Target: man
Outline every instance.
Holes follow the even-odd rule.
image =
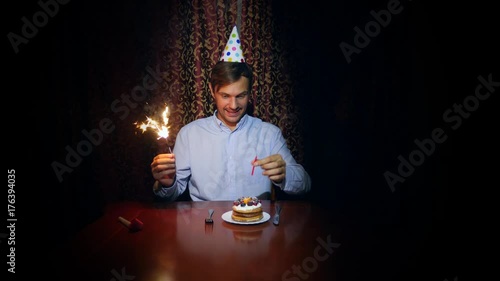
[[[290,194],[303,194],[311,189],[311,179],[303,167],[294,160],[279,127],[246,114],[249,100],[253,76],[251,68],[247,65],[241,52],[238,33],[235,25],[220,61],[213,67],[209,84],[209,88],[217,109],[212,116],[196,120],[182,127],[177,136],[173,153],[161,154],[155,156],[151,164],[152,174],[156,181],[153,187],[154,193],[159,197],[174,201],[188,188],[191,199],[195,201],[208,200],[231,200],[243,196],[255,196],[268,200],[273,185]]]

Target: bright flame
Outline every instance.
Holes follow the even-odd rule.
[[[138,125],[137,122],[135,123],[139,129],[142,129],[144,133],[148,128],[152,129],[158,134],[158,138],[157,139],[163,138],[167,138],[169,134],[168,130],[168,126],[167,126],[169,118],[168,117],[168,107],[167,105],[162,115],[162,121],[160,122],[153,119],[147,116],[146,115],[147,118],[146,123],[142,123]]]

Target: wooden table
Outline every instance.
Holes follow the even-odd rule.
[[[437,232],[428,221],[415,223],[408,217],[397,218],[405,213],[388,213],[370,206],[353,206],[349,210],[334,208],[327,202],[291,201],[278,201],[283,206],[280,223],[277,227],[270,221],[253,225],[236,225],[223,221],[221,215],[231,209],[232,202],[188,202],[156,203],[120,202],[107,205],[101,217],[86,226],[69,240],[57,247],[43,244],[51,251],[35,252],[33,258],[40,257],[34,264],[43,264],[43,275],[52,280],[158,281],[209,280],[282,280],[286,281],[315,280],[355,281],[374,280],[392,281],[451,280],[460,273],[456,268],[459,255],[454,250],[457,241],[446,232]],[[137,218],[144,223],[143,229],[137,232],[130,232],[118,219],[119,215],[130,220]],[[273,217],[275,203],[263,200],[263,209]],[[204,224],[209,209],[215,209],[213,225]],[[21,268],[25,263],[21,258],[19,272],[29,272],[28,268]],[[58,228],[51,229],[52,235],[57,235]]]
[[[338,240],[339,233],[332,216],[324,208],[308,202],[294,201],[280,201],[282,208],[280,225],[276,226],[271,223],[275,211],[273,202],[263,201],[263,210],[272,216],[268,222],[252,225],[239,225],[226,222],[220,216],[231,209],[232,202],[220,201],[211,202],[190,202],[154,203],[122,202],[109,205],[101,218],[86,227],[61,250],[57,273],[60,280],[256,280],[332,280],[336,273],[336,254],[342,247]],[[119,216],[130,220],[136,218],[144,223],[143,229],[133,233],[117,220]],[[214,209],[213,224],[206,224],[205,219],[208,214],[208,209]]]

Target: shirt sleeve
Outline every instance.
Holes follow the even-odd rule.
[[[161,184],[157,181],[156,180],[153,187],[153,191],[154,195],[160,198],[164,199],[168,201],[174,201],[178,198],[181,193],[178,192],[176,181],[171,187],[160,186]]]
[[[273,148],[273,154],[280,154],[286,163],[286,177],[281,184],[277,184],[273,182],[273,184],[281,188],[285,193],[292,194],[303,194],[309,192],[311,188],[311,180],[309,175],[302,165],[296,162],[288,147],[285,139],[282,134],[280,129],[276,127],[277,129],[275,135],[275,144]]]
[[[286,176],[283,183],[283,187],[279,187],[285,192],[291,194],[301,194],[309,192],[311,188],[311,180],[309,174],[305,170],[302,165],[298,164],[293,164],[289,166],[287,162],[286,172]]]

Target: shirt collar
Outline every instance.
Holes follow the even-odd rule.
[[[212,116],[213,120],[216,125],[221,131],[224,130],[230,130],[224,122],[222,122],[219,118],[218,120],[217,113],[219,111],[215,110]],[[243,128],[243,127],[248,121],[248,115],[245,113],[236,126],[235,131],[239,129],[239,128]]]

